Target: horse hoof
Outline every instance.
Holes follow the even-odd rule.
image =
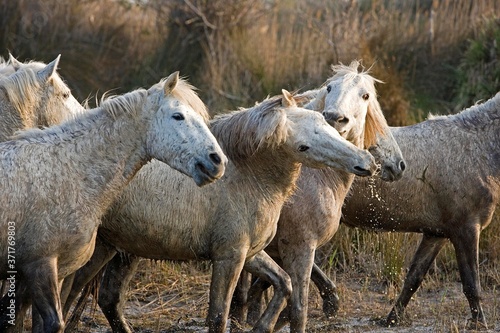
[[[323,311],[326,317],[329,318],[333,318],[337,315],[339,308],[338,301],[333,302],[335,301],[328,300],[330,301],[324,301],[323,304]]]
[[[397,317],[393,316],[389,316],[386,318],[381,318],[379,322],[379,325],[385,327],[395,327],[399,326],[400,321],[399,320]]]
[[[487,324],[476,319],[470,318],[467,320],[467,324],[466,326],[468,330],[476,330],[481,331],[488,330]]]

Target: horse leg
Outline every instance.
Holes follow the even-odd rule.
[[[15,296],[7,290],[7,291],[0,301],[0,331],[3,332],[20,333],[24,332],[24,320],[26,312],[31,305],[31,300],[26,289],[26,284],[24,284],[19,280],[13,280],[15,284],[10,292],[15,292]],[[5,281],[9,286],[11,282],[9,279]]]
[[[337,293],[337,288],[333,281],[331,281],[327,275],[322,271],[320,267],[313,263],[311,275],[311,279],[317,287],[323,300],[323,311],[325,315],[329,318],[333,317],[337,314],[339,307],[339,297]]]
[[[64,281],[62,294],[66,296],[63,299],[63,314],[65,319],[68,317],[69,311],[72,305],[82,290],[89,282],[93,280],[106,263],[110,261],[116,253],[116,249],[110,246],[106,243],[102,241],[97,236],[94,252],[90,260],[74,274],[73,278],[68,281]],[[67,326],[73,325],[74,319],[79,320],[80,316],[76,316],[75,312],[67,324]]]
[[[304,241],[304,245],[296,244],[280,244],[280,256],[282,260],[282,268],[289,274],[292,284],[292,293],[289,302],[289,311],[284,311],[281,316],[276,328],[278,329],[285,325],[288,320],[290,321],[290,332],[294,333],[299,332],[305,332],[307,320],[309,287],[312,268],[314,263],[315,249],[315,245]]]
[[[266,305],[265,303],[264,294],[272,285],[267,281],[257,278],[252,284],[248,292],[248,307],[247,322],[253,326],[262,315]]]
[[[244,270],[241,273],[232,298],[230,310],[231,324],[232,327],[234,322],[237,322],[240,326],[244,324],[246,320],[248,305],[248,298],[247,296],[251,285],[252,275]]]
[[[33,312],[37,312],[43,323],[43,329],[41,324],[33,329],[33,331],[42,331],[46,333],[58,333],[63,331],[64,324],[61,307],[60,296],[60,285],[57,274],[57,258],[42,259],[30,265],[31,267],[24,270],[27,272],[26,278],[33,282],[29,285],[30,297],[33,303]]]
[[[229,314],[231,299],[235,291],[239,276],[242,272],[245,260],[244,255],[247,251],[239,251],[239,257],[234,253],[228,256],[212,259],[213,268],[210,287],[209,306],[207,318],[208,332],[213,333],[217,332],[222,333],[226,331],[227,321]]]
[[[451,241],[454,246],[464,293],[468,301],[472,316],[468,323],[471,329],[487,329],[487,325],[484,313],[480,301],[480,295],[481,287],[480,287],[478,254],[479,244],[480,229],[479,225],[475,225],[470,229],[460,230],[460,234],[450,237]]]
[[[405,279],[402,291],[395,304],[388,316],[385,322],[385,326],[390,327],[398,325],[404,313],[405,308],[413,295],[417,290],[421,284],[425,275],[439,252],[446,242],[446,238],[439,237],[423,234],[421,241],[417,250],[413,257],[408,274]]]
[[[286,307],[286,302],[292,291],[292,285],[289,275],[264,251],[260,251],[254,256],[248,259],[245,264],[245,269],[259,278],[272,284],[274,288],[274,294],[260,319],[256,323],[252,331],[255,332],[272,332],[275,326],[281,312]]]
[[[102,311],[106,317],[111,327],[113,332],[128,333],[132,332],[123,314],[123,308],[126,301],[126,293],[128,285],[134,274],[137,268],[140,258],[132,255],[125,257],[117,253],[106,267],[99,291],[98,303]]]

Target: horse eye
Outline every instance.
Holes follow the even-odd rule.
[[[179,120],[177,121],[183,120],[185,119],[183,115],[179,113],[175,113],[171,116],[176,120]]]
[[[327,92],[330,93],[331,91],[331,86],[327,86]]]
[[[363,100],[365,100],[365,101],[369,99],[369,95],[370,94],[366,93],[362,95]]]
[[[304,145],[300,145],[298,148],[299,151],[302,152],[306,151],[310,148],[308,146]]]
[[[68,99],[70,95],[70,93],[68,92],[64,93],[63,92],[63,97],[64,99]]]

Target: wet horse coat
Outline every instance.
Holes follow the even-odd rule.
[[[284,96],[271,98],[251,108],[216,117],[211,123],[211,129],[229,158],[229,164],[224,177],[209,189],[195,188],[182,176],[163,165],[152,163],[145,167],[130,184],[104,220],[99,233],[111,246],[102,245],[95,253],[92,261],[77,274],[70,301],[87,281],[116,253],[115,247],[134,255],[155,259],[194,260],[212,260],[213,267],[207,323],[211,332],[224,332],[228,317],[230,302],[239,274],[243,268],[269,281],[275,286],[276,292],[268,307],[253,329],[259,332],[270,332],[290,292],[290,282],[287,276],[262,250],[274,236],[277,221],[282,205],[293,191],[302,163],[314,167],[333,166],[362,175],[372,174],[375,170],[373,156],[349,143],[330,127],[319,113],[297,108],[291,96],[285,91]],[[99,303],[114,332],[131,332],[122,312],[125,289],[135,266],[120,260],[121,256],[117,256],[108,264],[100,292]],[[165,201],[167,192],[176,194]],[[135,240],[139,237],[144,243],[140,244]]]
[[[15,296],[16,313],[21,315],[31,302],[42,320],[43,328],[33,328],[49,332],[60,332],[63,327],[60,299],[60,281],[75,271],[87,261],[92,253],[100,219],[114,199],[140,168],[154,157],[191,176],[201,186],[220,177],[224,170],[225,157],[201,115],[194,111],[181,93],[190,91],[189,86],[178,78],[178,73],[173,73],[170,77],[147,90],[140,89],[128,94],[107,100],[101,107],[86,112],[72,120],[42,131],[37,129],[21,132],[10,141],[0,144],[0,175],[3,180],[0,186],[0,240],[0,278],[4,279],[14,277],[18,286]],[[8,318],[11,294],[7,294],[2,300],[2,330],[15,329]],[[8,261],[11,249],[15,247],[15,262]],[[9,232],[15,228],[15,237]]]
[[[292,283],[292,293],[287,311],[283,318],[290,321],[290,332],[305,332],[307,316],[309,281],[316,249],[331,239],[337,230],[340,222],[342,205],[354,179],[354,175],[341,170],[330,168],[320,170],[304,167],[297,182],[297,190],[283,207],[279,220],[276,236],[265,250],[290,276]],[[405,163],[398,145],[392,136],[376,97],[375,84],[376,80],[365,71],[358,71],[360,64],[355,60],[348,66],[341,65],[333,66],[334,76],[328,79],[312,101],[306,105],[323,114],[328,123],[338,130],[340,134],[358,147],[370,149],[383,165],[383,177],[387,180],[398,180],[404,172]],[[260,299],[261,285],[256,283],[250,291],[249,302],[255,302]],[[244,309],[235,314],[242,320],[244,319]],[[235,300],[235,306],[246,302],[243,295],[243,300]],[[285,319],[278,324],[284,325]]]

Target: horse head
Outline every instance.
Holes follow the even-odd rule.
[[[147,138],[148,154],[167,163],[176,169],[191,176],[199,187],[219,179],[224,173],[227,159],[207,125],[208,115],[204,104],[194,91],[192,86],[179,77],[179,72],[175,72],[148,90],[148,100],[146,107],[157,109],[152,119]],[[165,131],[166,126],[169,130]]]
[[[333,128],[329,125],[321,114],[305,109],[297,107],[292,95],[283,89],[283,104],[286,110],[290,130],[288,139],[290,148],[294,151],[301,163],[307,166],[316,168],[320,167],[327,166],[343,170],[347,172],[362,176],[367,176],[371,175],[376,171],[377,167],[373,158],[368,152],[357,147],[345,139]]]
[[[33,62],[21,63],[10,54],[9,63],[14,72],[3,79],[2,83],[11,87],[16,87],[16,89],[7,89],[11,103],[19,112],[30,127],[45,127],[60,123],[65,120],[69,119],[85,111],[85,108],[78,102],[57,72],[60,56],[48,64],[40,62]]]
[[[369,149],[381,166],[380,176],[383,180],[390,181],[400,179],[406,167],[404,159],[397,143],[391,133],[378,101],[375,87],[375,83],[381,81],[374,78],[365,71],[358,72],[359,62],[354,60],[349,66],[341,65],[332,66],[334,74],[317,93],[316,110],[321,111],[327,122],[336,129],[345,138],[359,147]]]

